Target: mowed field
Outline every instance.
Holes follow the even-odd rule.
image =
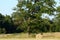
[[[60,40],[60,39],[54,38],[56,39],[46,39],[48,38],[44,39],[40,39],[30,38],[7,38],[9,39],[4,38],[2,39],[0,39],[1,40]]]
[[[12,34],[0,34],[0,40],[60,40],[60,32],[58,33],[59,32],[55,33],[45,33],[42,35],[38,34],[34,35],[33,34],[28,36],[28,34],[26,33]],[[37,36],[37,37],[36,38],[36,36]]]

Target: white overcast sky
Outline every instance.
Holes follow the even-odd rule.
[[[7,15],[5,14],[10,15],[12,15],[10,14],[14,11],[12,10],[15,6],[16,8],[17,0],[0,0],[0,13],[4,14],[2,15]],[[59,2],[60,0],[56,0],[57,4],[57,6],[60,5]]]

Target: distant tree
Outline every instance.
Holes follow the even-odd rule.
[[[4,21],[5,21],[3,25],[6,31],[6,33],[15,33],[16,29],[16,27],[14,25],[12,18],[8,15],[6,15]]]
[[[56,14],[54,19],[54,23],[56,26],[56,27],[55,31],[60,32],[60,7],[59,5],[56,9]]]
[[[5,28],[3,27],[5,16],[0,13],[0,33],[5,33]]]

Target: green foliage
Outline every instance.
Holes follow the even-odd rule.
[[[56,10],[54,7],[56,3],[55,4],[55,0],[36,0],[38,1],[34,0],[21,0],[23,1],[19,0],[18,0],[17,9],[16,7],[16,12],[13,12],[12,17],[14,20],[13,19],[15,26],[16,24],[18,28],[16,29],[20,29],[25,31],[23,32],[34,33],[44,32],[48,32],[52,31],[53,25],[53,21],[51,21],[47,19],[46,20],[41,18],[41,17],[43,13],[48,13],[46,14],[52,15]],[[51,22],[52,22],[52,23],[51,24]]]
[[[56,4],[55,0],[18,0],[17,8],[13,9],[16,11],[14,12],[13,13],[11,17],[7,16],[5,17],[5,21],[7,21],[8,22],[10,27],[11,27],[11,24],[14,25],[14,27],[16,27],[17,32],[23,32],[34,33],[38,33],[42,32],[40,33],[45,32],[55,32],[60,31],[60,26],[59,28],[60,24],[59,21],[60,15],[58,14],[56,18],[53,19],[55,20],[49,20],[48,18],[46,19],[42,19],[42,17],[41,17],[43,13],[46,13],[50,15],[54,14],[54,12],[60,13],[58,12],[60,12],[59,8],[60,9],[58,6],[57,9],[54,7]],[[57,20],[58,20],[58,21],[57,22]],[[55,23],[55,21],[56,21],[56,22]],[[14,24],[12,24],[12,23],[13,23]]]
[[[60,6],[58,6],[57,9],[58,12],[60,12]]]

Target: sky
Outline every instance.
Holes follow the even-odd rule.
[[[0,13],[4,14],[2,15],[7,15],[5,14],[10,15],[11,15],[13,11],[14,10],[12,10],[15,6],[16,8],[17,0],[0,0]],[[56,0],[57,4],[56,6],[60,5],[59,2],[59,0]]]
[[[8,14],[6,15],[11,15],[13,11],[13,8],[16,7],[17,1],[18,0],[0,0],[0,13],[3,13],[1,14],[5,15]]]

